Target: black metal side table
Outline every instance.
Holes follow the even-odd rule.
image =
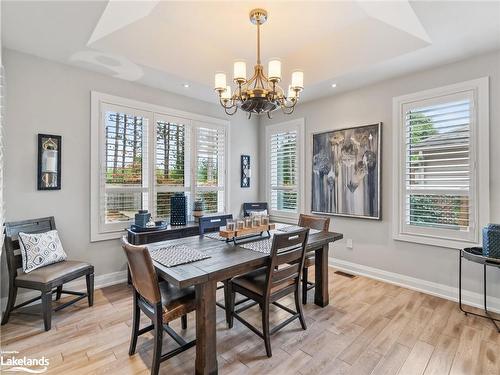
[[[464,312],[466,316],[468,314],[488,319],[494,324],[498,332],[500,333],[500,326],[497,324],[500,320],[491,316],[487,308],[487,293],[486,274],[487,266],[495,267],[500,269],[500,259],[487,257],[482,255],[482,248],[478,247],[473,247],[469,248],[465,248],[460,251],[459,260],[459,304],[460,310]],[[484,307],[485,315],[479,314],[465,310],[462,306],[462,259],[464,258],[473,262],[478,263],[483,265],[483,279]]]

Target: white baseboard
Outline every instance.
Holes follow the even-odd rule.
[[[116,272],[95,276],[94,281],[94,289],[99,289],[104,287],[126,282],[127,280],[127,273],[125,270]],[[86,282],[84,277],[77,280],[64,284],[64,289],[75,291],[86,291]],[[24,290],[21,287],[18,291],[18,295],[16,301],[16,305],[17,305],[40,295],[40,292],[36,291],[30,291],[23,293],[19,293]],[[2,313],[3,312],[7,302],[7,297],[3,297],[1,300]],[[40,300],[33,302],[33,304],[40,303]]]
[[[346,261],[329,257],[329,265],[339,270],[353,274],[359,275],[396,285],[449,300],[458,302],[458,288],[408,276],[379,269]],[[483,295],[472,291],[462,290],[462,303],[465,305],[481,308],[483,307]],[[492,296],[488,296],[488,309],[494,312],[500,313],[500,299]]]

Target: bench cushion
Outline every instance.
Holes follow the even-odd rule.
[[[38,268],[28,273],[21,273],[16,278],[16,284],[20,285],[26,283],[33,283],[48,284],[64,277],[83,272],[87,270],[91,271],[89,273],[93,272],[93,266],[88,263],[80,261],[72,261],[68,260]]]

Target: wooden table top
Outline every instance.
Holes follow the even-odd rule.
[[[210,280],[222,281],[234,276],[266,265],[269,255],[255,251],[243,248],[240,246],[206,237],[194,236],[184,238],[147,244],[146,246],[152,250],[159,247],[175,244],[182,244],[192,248],[207,252],[211,257],[206,259],[173,267],[166,267],[154,261],[154,264],[158,274],[163,278],[171,283],[180,287],[185,287],[206,282]],[[325,245],[343,238],[341,233],[321,231],[310,235],[308,240],[307,251],[313,251],[321,248]]]

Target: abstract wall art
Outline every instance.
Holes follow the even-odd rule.
[[[326,214],[373,219],[381,219],[380,200],[381,165],[381,147],[382,123],[373,124],[313,134],[312,181],[312,212]]]

